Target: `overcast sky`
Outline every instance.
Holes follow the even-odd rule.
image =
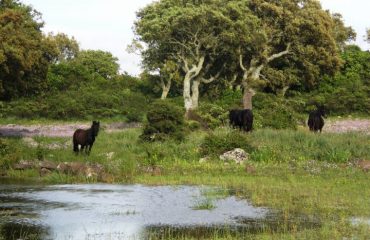
[[[126,52],[127,45],[131,43],[133,36],[132,26],[135,19],[135,12],[154,0],[49,0],[21,0],[23,3],[31,5],[37,10],[42,13],[42,17],[45,22],[44,32],[64,33],[70,36],[74,36],[79,43],[82,49],[99,49],[111,52],[114,56],[118,57],[122,72],[126,70],[129,74],[136,75],[141,72],[140,67],[140,57]],[[324,9],[328,9],[332,12],[336,12],[342,14],[346,25],[352,26],[357,33],[357,39],[356,43],[364,49],[369,49],[369,45],[363,40],[367,28],[370,28],[370,13],[369,15],[370,4],[370,0],[320,0]]]

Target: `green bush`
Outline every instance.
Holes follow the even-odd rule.
[[[232,150],[236,148],[240,148],[245,150],[245,151],[249,152],[253,151],[254,147],[251,143],[251,139],[249,135],[245,133],[235,130],[228,132],[221,131],[223,132],[214,132],[207,135],[204,139],[200,146],[200,154],[203,156],[218,156],[223,153]]]
[[[209,103],[201,103],[200,107],[199,108],[196,112],[203,121],[207,124],[208,128],[213,129],[220,126],[227,124],[228,120],[228,110],[227,110],[220,106],[215,104]]]
[[[143,94],[137,92],[133,92],[126,89],[117,89],[112,86],[105,89],[94,88],[83,90],[70,90],[60,93],[56,93],[35,99],[21,99],[8,103],[3,103],[1,107],[3,117],[34,118],[63,119],[80,119],[103,118],[108,118],[116,116],[125,116],[129,122],[142,121],[147,110],[150,99],[146,98]]]
[[[296,129],[298,121],[298,115],[293,108],[288,100],[276,96],[271,94],[258,93],[253,100],[254,107],[253,111],[254,115],[254,124],[255,128],[261,128],[284,129]]]
[[[0,139],[0,170],[3,169],[7,169],[11,168],[13,164],[17,162],[19,159],[19,155],[16,147],[15,147],[8,143],[8,141]]]
[[[170,138],[178,140],[184,140],[184,125],[185,127],[184,118],[184,113],[180,108],[173,104],[167,101],[159,100],[151,105],[149,110],[147,114],[147,123],[144,128],[143,133],[140,138],[145,141],[162,141]]]

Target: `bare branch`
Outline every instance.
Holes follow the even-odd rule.
[[[246,70],[247,72],[247,70],[244,65],[243,62],[243,55],[241,54],[239,54],[239,61],[241,69],[245,72]]]
[[[288,43],[286,50],[283,51],[272,55],[268,58],[267,57],[267,62],[271,62],[273,60],[283,56],[289,53],[290,53],[290,49],[291,43]]]
[[[220,75],[224,67],[224,65],[223,65],[220,71],[214,76],[212,76],[208,79],[201,78],[203,79],[201,80],[202,82],[207,84],[212,82],[217,79]]]

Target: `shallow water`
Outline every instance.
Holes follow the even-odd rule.
[[[253,206],[246,200],[240,199],[234,196],[225,195],[211,198],[205,197],[205,193],[215,190],[207,187],[185,186],[170,186],[112,185],[101,184],[89,185],[63,185],[45,186],[10,184],[0,184],[0,239],[16,239],[20,237],[26,239],[146,239],[149,234],[157,235],[167,231],[183,236],[204,237],[210,236],[216,231],[240,232],[247,231],[253,232],[261,228],[272,215],[267,209]],[[196,206],[206,200],[211,202],[213,209],[195,210]],[[274,222],[277,216],[273,216]]]

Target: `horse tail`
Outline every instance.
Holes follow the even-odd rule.
[[[78,152],[78,149],[77,136],[78,131],[75,131],[73,135],[73,150],[74,152]]]

